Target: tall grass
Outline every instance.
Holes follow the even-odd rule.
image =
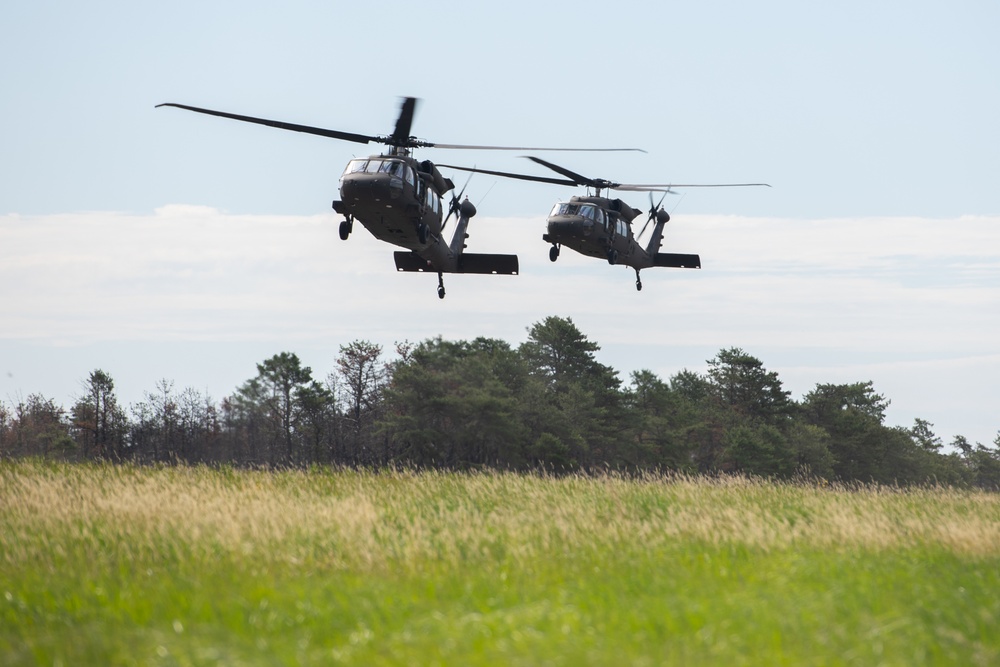
[[[1000,664],[1000,496],[944,489],[845,488],[784,484],[738,478],[712,480],[653,476],[633,480],[614,476],[551,478],[516,474],[325,470],[279,472],[0,462],[0,662],[7,664],[795,664]]]

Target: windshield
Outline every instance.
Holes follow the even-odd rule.
[[[390,160],[358,158],[350,161],[344,173],[346,174],[363,172],[368,173],[387,173],[393,176],[402,177],[404,173],[404,166],[402,162]]]
[[[553,208],[550,216],[565,216],[574,215],[579,216],[593,220],[599,220],[598,214],[596,209],[593,205],[568,203],[558,203]]]

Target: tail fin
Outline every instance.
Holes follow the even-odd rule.
[[[663,232],[665,224],[671,219],[668,213],[660,207],[654,214],[652,210],[650,212],[650,217],[655,216],[656,221],[649,241],[646,250],[650,256],[656,256],[658,252],[664,237]]]

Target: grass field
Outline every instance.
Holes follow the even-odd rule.
[[[1000,495],[940,489],[828,488],[737,479],[539,477],[510,474],[382,473],[326,470],[279,472],[0,462],[0,662],[6,665],[294,665],[298,664],[717,665],[1000,665]]]

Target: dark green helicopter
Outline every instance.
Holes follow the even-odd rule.
[[[569,201],[556,203],[547,219],[547,231],[542,238],[551,245],[549,257],[553,263],[558,259],[561,247],[566,246],[586,256],[606,259],[611,266],[619,264],[634,268],[636,276],[636,290],[642,290],[640,270],[653,267],[701,268],[700,255],[660,252],[664,227],[670,219],[670,214],[661,207],[666,194],[674,193],[674,188],[771,186],[765,183],[712,184],[624,184],[602,179],[589,178],[537,157],[525,156],[567,178],[554,178],[449,165],[438,165],[443,167],[488,174],[509,178],[570,186],[586,186],[593,194],[571,197]],[[650,207],[646,221],[638,235],[632,232],[632,221],[643,213],[619,199],[601,195],[605,190],[638,191],[649,191]],[[638,240],[652,221],[654,223],[650,237],[644,245]],[[663,192],[659,204],[653,204],[653,192]]]
[[[408,252],[395,251],[394,256],[397,271],[437,272],[438,276],[438,296],[444,299],[443,273],[458,273],[516,275],[519,271],[517,255],[464,253],[469,221],[476,213],[475,206],[460,194],[452,196],[449,206],[442,205],[442,197],[454,188],[454,183],[443,175],[430,160],[420,161],[412,156],[413,149],[427,147],[450,149],[542,151],[633,151],[642,149],[617,149],[539,148],[446,144],[420,140],[410,135],[417,99],[405,97],[392,135],[367,135],[264,119],[173,103],[165,103],[160,105],[251,123],[364,144],[379,143],[388,146],[386,153],[350,160],[340,179],[340,199],[333,201],[333,209],[344,216],[339,228],[340,238],[346,240],[352,231],[354,221],[358,219],[377,239],[405,248]],[[443,233],[452,214],[458,216],[451,240],[445,240]]]

